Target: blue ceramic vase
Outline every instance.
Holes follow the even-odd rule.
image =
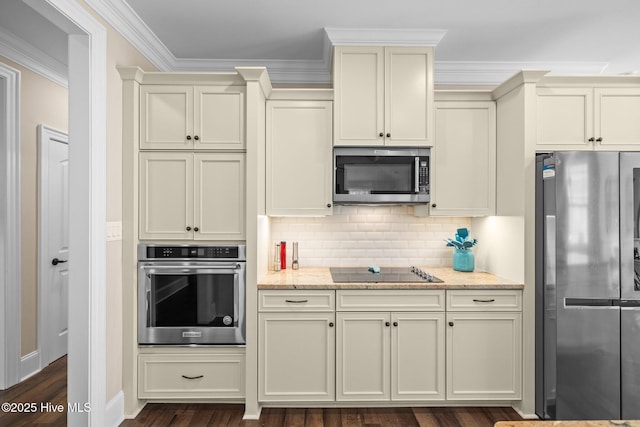
[[[470,249],[454,249],[452,263],[453,268],[455,271],[468,272],[472,272],[474,269],[474,264],[475,264],[473,251]]]

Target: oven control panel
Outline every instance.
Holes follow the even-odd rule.
[[[148,245],[144,254],[146,260],[165,259],[234,259],[236,260],[241,258],[240,247],[236,245],[234,246],[154,246]]]

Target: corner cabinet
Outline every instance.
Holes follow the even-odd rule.
[[[245,87],[232,85],[200,86],[159,84],[140,86],[140,149],[245,149],[245,108],[244,104]]]
[[[495,215],[496,205],[496,107],[494,101],[475,101],[463,102],[444,101],[435,103],[436,131],[437,144],[431,151],[431,199],[429,213],[434,216],[486,216]]]
[[[572,87],[538,87],[537,92],[537,138],[536,149],[541,151],[556,150],[640,150],[640,87]]]
[[[336,46],[334,50],[334,80],[335,96],[334,119],[334,145],[352,145],[425,146],[433,145],[433,47],[378,47],[356,46]]]
[[[312,100],[276,100],[267,102],[266,119],[266,215],[330,215],[332,211],[332,102]]]
[[[513,290],[456,291],[447,290],[447,330],[446,334],[447,348],[447,401],[459,400],[521,400],[522,376],[522,300],[521,291]]]
[[[245,235],[244,223],[245,213],[245,154],[241,153],[144,152],[139,153],[139,239],[217,240],[243,240]]]

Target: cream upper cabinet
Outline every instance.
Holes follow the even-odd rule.
[[[600,87],[539,87],[537,91],[537,143],[536,147],[539,151],[552,150],[609,150],[640,149],[640,88]]]
[[[267,101],[266,119],[266,215],[293,215],[297,216],[312,215],[330,215],[332,211],[332,101],[293,100]]]
[[[334,54],[334,80],[335,96],[334,119],[334,145],[355,145],[424,146],[433,145],[433,47],[394,47],[336,46]]]
[[[245,123],[245,87],[239,86],[142,85],[140,89],[140,149],[245,149],[244,127]]]
[[[245,155],[241,153],[196,153],[194,157],[194,200],[195,204],[193,221],[194,227],[194,240],[243,240],[245,236]]]
[[[140,239],[193,239],[193,214],[194,210],[193,195],[193,154],[178,152],[145,152],[139,154],[139,235]]]
[[[474,101],[464,102],[444,101],[435,103],[436,129],[436,138],[437,144],[431,151],[430,216],[489,216],[495,214],[496,204],[496,110],[495,103],[491,101]]]
[[[222,240],[244,240],[245,199],[244,194],[244,153],[201,153],[179,152],[141,152],[139,156],[139,189],[139,239]]]
[[[465,291],[447,291],[446,337],[447,355],[446,369],[447,373],[447,400],[516,400],[521,398],[522,378],[522,334],[521,291]]]

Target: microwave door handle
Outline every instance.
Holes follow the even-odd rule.
[[[415,157],[414,162],[415,162],[414,169],[414,180],[415,186],[414,191],[415,193],[419,193],[419,169],[420,157]]]

